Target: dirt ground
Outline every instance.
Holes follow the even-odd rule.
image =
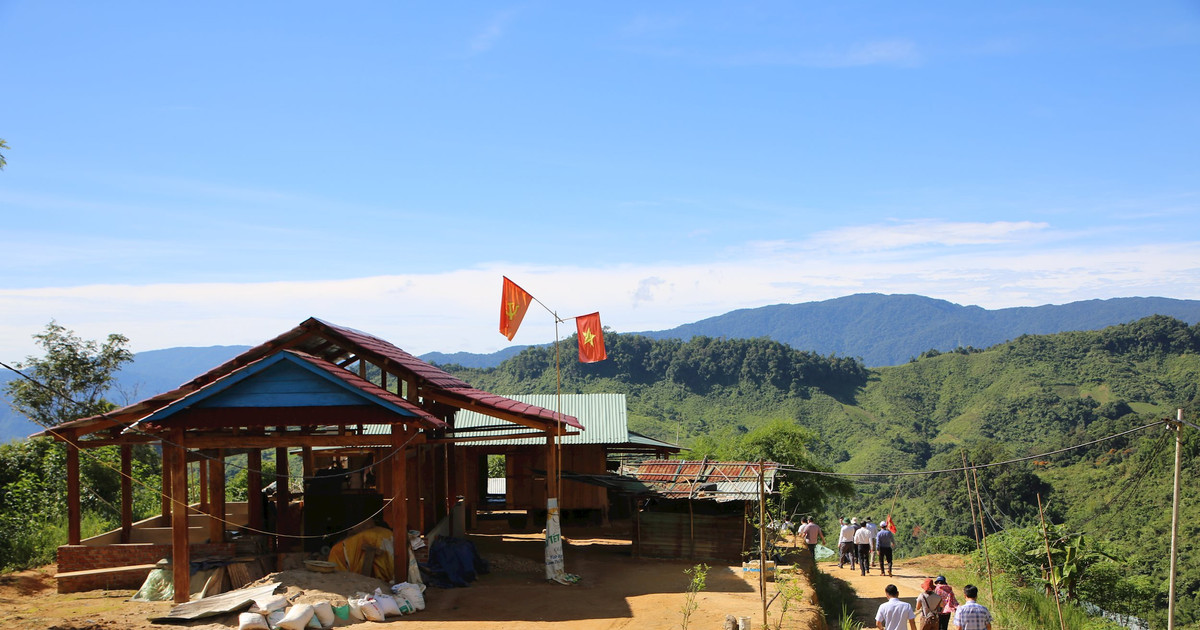
[[[880,604],[886,601],[884,590],[888,584],[896,584],[901,599],[915,606],[915,599],[920,593],[920,584],[927,578],[935,577],[947,568],[960,568],[962,564],[962,557],[949,555],[933,555],[897,561],[893,564],[891,577],[880,574],[878,566],[874,566],[869,574],[863,576],[858,568],[852,570],[848,564],[839,570],[836,559],[819,563],[819,570],[847,583],[854,589],[858,596],[855,619],[868,627],[874,627],[875,614]],[[957,592],[961,592],[961,585],[954,585]]]
[[[541,628],[604,630],[626,628],[645,630],[680,628],[689,577],[684,572],[693,562],[631,558],[629,541],[602,537],[598,531],[567,532],[565,551],[567,570],[583,578],[577,585],[564,586],[546,582],[542,574],[543,544],[542,534],[474,534],[470,536],[483,556],[493,564],[493,571],[466,588],[450,589],[429,588],[425,593],[427,608],[417,614],[379,624],[338,622],[342,628],[394,627],[435,630],[522,630]],[[60,630],[164,630],[172,626],[150,623],[146,617],[164,615],[172,604],[128,602],[134,591],[96,591],[68,594],[56,593],[53,565],[34,570],[0,576],[0,627]],[[689,627],[700,629],[722,629],[727,614],[751,617],[753,629],[762,628],[763,615],[756,573],[744,573],[739,566],[711,566],[706,589],[699,594]],[[794,630],[824,630],[819,610],[810,600],[813,590],[802,570],[795,579],[804,596],[790,603],[783,628]],[[238,627],[236,614],[196,621],[184,626],[200,630],[221,630]],[[776,599],[769,610],[770,628],[775,628],[782,600]],[[768,583],[768,598],[777,591],[775,583]],[[288,593],[303,590],[291,584]]]

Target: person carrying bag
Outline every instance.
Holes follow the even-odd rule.
[[[934,592],[935,587],[932,579],[928,578],[921,585],[922,593],[917,597],[916,618],[918,630],[939,630],[939,613],[942,601],[941,596]]]

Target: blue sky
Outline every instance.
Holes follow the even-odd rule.
[[[1137,295],[1200,299],[1200,8],[1196,1],[1023,3],[867,2],[457,3],[452,11],[418,3],[44,2],[1,0],[0,135],[10,146],[0,178],[0,360],[15,361],[35,350],[30,338],[52,318],[91,339],[121,331],[136,349],[261,342],[311,315],[380,335],[413,352],[499,349],[510,343],[496,331],[501,277],[506,274],[565,317],[599,310],[605,325],[620,331],[661,329],[746,307],[820,300],[861,292],[916,293],[989,309]],[[512,344],[553,340],[550,315],[531,313]]]

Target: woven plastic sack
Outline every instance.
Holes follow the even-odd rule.
[[[276,625],[276,627],[285,630],[303,630],[307,625],[313,614],[313,607],[308,604],[297,604],[288,610],[287,614]]]
[[[328,628],[334,625],[336,618],[331,604],[327,601],[319,601],[314,604],[314,613],[320,624],[324,628]]]
[[[239,614],[239,630],[269,630],[269,626],[265,617],[261,613],[244,612]]]
[[[814,549],[814,556],[817,561],[823,561],[832,559],[836,557],[836,552],[833,550],[823,545],[818,544]]]
[[[425,606],[425,601],[421,589],[418,585],[406,582],[403,582],[392,586],[392,590],[397,596],[405,598],[417,611],[424,610]]]

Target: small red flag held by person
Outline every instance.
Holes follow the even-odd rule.
[[[579,356],[580,362],[587,363],[602,361],[607,358],[603,340],[603,336],[599,313],[597,312],[592,314],[576,317],[578,336]]]
[[[500,314],[499,331],[511,341],[515,335],[530,304],[532,296],[505,276],[503,277],[502,300]]]
[[[894,523],[890,514],[886,517],[886,525],[887,529],[893,533],[896,533],[897,531],[896,525]]]

